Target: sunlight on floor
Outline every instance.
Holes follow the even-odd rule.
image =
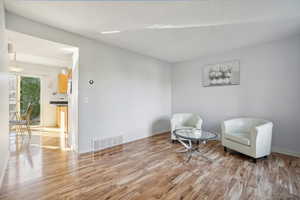
[[[67,134],[58,128],[40,127],[42,128],[35,127],[33,128],[32,129],[32,134],[31,139],[28,135],[22,136],[18,135],[14,132],[10,133],[10,152],[13,153],[18,153],[20,154],[24,146],[28,145],[34,147],[44,149],[58,149],[62,151],[70,151],[70,148],[68,148],[67,141]]]

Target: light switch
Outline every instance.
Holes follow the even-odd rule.
[[[88,103],[89,102],[89,98],[88,97],[84,97],[84,103]]]

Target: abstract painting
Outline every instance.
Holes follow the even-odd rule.
[[[240,68],[238,59],[233,61],[229,61],[217,64],[211,64],[204,67],[203,76],[203,87],[216,86],[235,85],[239,85],[240,83]]]

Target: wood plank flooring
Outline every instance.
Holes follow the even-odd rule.
[[[214,161],[210,162],[200,157],[193,157],[189,163],[183,162],[186,158],[185,154],[175,152],[183,147],[179,144],[172,144],[167,133],[123,145],[99,152],[93,156],[89,154],[78,157],[72,153],[53,148],[49,148],[52,138],[39,138],[47,144],[39,146],[24,144],[21,150],[12,153],[2,189],[0,191],[0,200],[32,199],[55,200],[65,199],[80,200],[150,200],[163,199],[167,200],[224,199],[255,199],[259,200],[300,199],[300,159],[293,157],[274,153],[266,160],[261,160],[254,164],[248,157],[235,153],[225,153],[219,141],[211,141],[206,144],[200,144],[200,148],[203,154]],[[60,144],[56,140],[55,144]]]

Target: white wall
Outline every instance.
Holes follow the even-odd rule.
[[[1,96],[0,105],[0,188],[2,183],[2,182],[6,165],[8,158],[9,153],[8,150],[8,119],[9,121],[8,114],[9,116],[8,107],[8,84],[7,61],[8,58],[7,53],[7,41],[5,33],[5,20],[4,11],[3,0],[0,0],[0,98]]]
[[[72,94],[68,96],[68,114],[69,118],[68,121],[69,125],[68,126],[69,130],[69,135],[68,139],[72,149],[76,152],[78,152],[78,122],[77,124],[78,118],[78,111],[77,107],[78,103],[78,92],[79,66],[79,51],[77,48],[77,50],[73,52],[72,58],[73,62],[72,69]]]
[[[161,61],[108,45],[48,26],[28,20],[22,17],[7,12],[7,29],[27,34],[56,42],[67,44],[78,47],[80,52],[79,61],[79,152],[85,152],[90,151],[90,139],[93,137],[104,138],[121,135],[125,135],[125,142],[145,137],[158,132],[163,132],[169,130],[169,123],[168,118],[171,112],[171,95],[170,64]],[[96,82],[91,88],[88,83],[91,78]],[[85,103],[87,97],[89,103]]]
[[[192,112],[199,113],[204,119],[204,128],[211,129],[218,129],[222,120],[233,117],[242,116],[250,116],[268,119],[274,122],[274,127],[273,148],[285,152],[296,153],[300,153],[300,119],[299,115],[300,107],[300,36],[257,46],[236,50],[222,54],[200,58],[190,62],[179,63],[175,65],[172,71],[172,112]],[[241,72],[241,85],[237,86],[209,87],[202,87],[202,69],[204,65],[222,62],[236,59],[240,60]]]
[[[61,73],[62,68],[53,66],[49,66],[37,64],[20,62],[17,62],[17,66],[23,69],[23,71],[17,74],[21,75],[30,76],[36,76],[41,78],[41,90],[42,114],[42,124],[40,125],[47,126],[55,126],[56,124],[56,106],[49,103],[52,98],[53,100],[53,93],[58,91],[58,74]]]

